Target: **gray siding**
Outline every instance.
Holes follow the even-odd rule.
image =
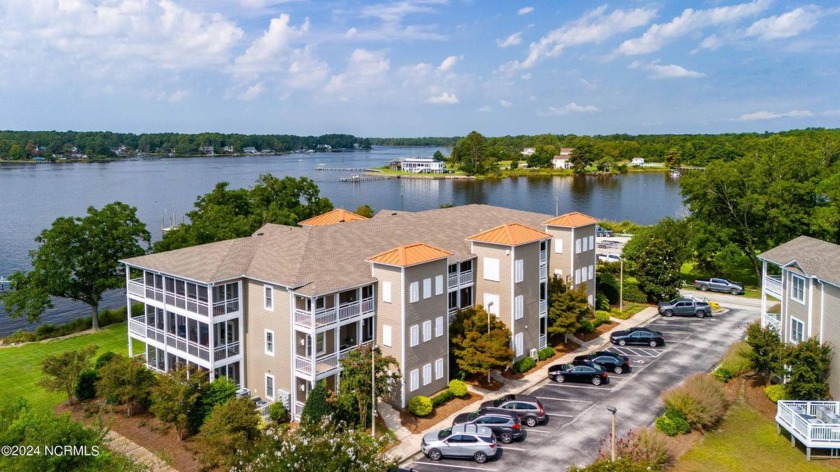
[[[516,247],[513,252],[515,260],[523,260],[524,271],[522,282],[513,284],[513,296],[523,296],[523,318],[513,321],[512,334],[523,333],[523,352],[521,357],[528,356],[531,349],[539,348],[539,297],[540,291],[539,268],[539,259],[540,241]]]
[[[806,278],[805,285],[805,303],[793,299],[793,275],[788,271],[784,271],[784,306],[786,315],[782,326],[783,336],[783,340],[787,342],[791,341],[791,318],[795,318],[804,324],[804,338],[808,337],[809,320],[808,317],[808,290],[809,282]]]
[[[513,279],[513,262],[510,253],[511,247],[474,242],[472,252],[477,255],[475,281],[476,293],[475,304],[484,306],[484,293],[498,295],[499,301],[498,313],[500,318],[511,329],[512,312],[511,287]],[[485,280],[484,275],[485,257],[493,258],[499,260],[499,281]]]
[[[823,341],[831,345],[833,354],[829,379],[828,378],[831,397],[835,399],[840,398],[840,353],[840,320],[840,287],[828,284],[824,284],[821,290],[825,292],[821,300],[818,299],[818,308],[822,304]],[[819,282],[815,286],[820,287]],[[815,313],[820,311],[816,308]]]
[[[375,340],[384,355],[394,357],[400,365],[401,373],[403,377],[407,375],[403,367],[404,361],[402,354],[404,334],[402,323],[402,310],[401,305],[403,298],[403,292],[401,288],[402,268],[377,264],[373,264],[373,276],[379,280],[376,289],[376,331]],[[383,342],[383,325],[391,326],[392,337],[391,346],[385,346]],[[383,301],[383,282],[391,282],[391,302],[389,303]],[[390,401],[402,408],[402,384],[395,389],[394,397]]]
[[[292,391],[292,371],[294,363],[291,354],[291,322],[289,294],[285,287],[273,286],[273,311],[265,310],[264,305],[264,283],[247,280],[243,282],[244,287],[243,294],[245,298],[242,305],[246,307],[244,319],[244,346],[245,378],[242,383],[254,394],[265,398],[265,373],[272,374],[275,379],[275,390]],[[265,329],[274,330],[274,356],[266,355],[265,350]]]

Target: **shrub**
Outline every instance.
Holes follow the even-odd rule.
[[[538,355],[540,360],[542,361],[548,359],[552,357],[556,354],[554,348],[550,346],[547,347],[542,349],[538,351]]]
[[[685,416],[681,412],[674,410],[665,410],[665,416],[672,422],[676,429],[680,434],[688,434],[691,430],[690,426],[686,420]]]
[[[717,424],[726,412],[728,403],[723,385],[710,375],[704,374],[695,374],[690,376],[681,384],[665,392],[662,397],[667,410],[677,411],[683,414],[692,429],[705,430]]]
[[[647,303],[647,297],[639,288],[637,284],[625,282],[623,289],[623,300],[636,303]]]
[[[726,367],[721,365],[712,373],[715,377],[722,382],[726,383],[734,377],[734,373]]]
[[[432,402],[428,397],[422,396],[416,396],[411,398],[409,402],[409,411],[414,415],[419,417],[423,417],[429,415],[433,410]]]
[[[448,389],[431,398],[431,402],[433,407],[438,407],[442,405],[455,398],[455,396],[451,389]]]
[[[528,371],[536,366],[536,361],[530,356],[514,363],[513,366],[514,370],[519,373],[524,373]]]
[[[95,363],[95,367],[97,370],[101,368],[105,365],[112,359],[116,356],[115,352],[109,351],[102,354],[96,359]]]
[[[779,402],[778,401],[786,399],[786,390],[784,385],[778,384],[780,385],[770,385],[765,388],[765,392],[769,399],[775,403]]]
[[[32,342],[38,340],[34,333],[22,330],[17,330],[9,336],[4,339],[5,343],[19,343]]]
[[[79,378],[75,388],[75,398],[80,401],[92,399],[96,397],[96,389],[95,385],[98,380],[98,376],[95,370],[91,369],[82,373]]]
[[[56,330],[56,326],[49,324],[42,324],[36,328],[35,333],[36,337],[40,339],[45,339],[51,337]]]
[[[748,357],[752,348],[745,342],[738,342],[729,348],[729,350],[724,355],[721,363],[719,369],[724,369],[730,373],[732,378],[748,373],[752,369]]]
[[[651,470],[659,471],[664,470],[673,458],[667,447],[667,440],[664,435],[652,428],[643,428],[630,431],[626,436],[618,438],[615,446],[617,459],[628,460],[636,466],[643,466],[641,468],[591,469],[596,470],[624,471]],[[609,439],[603,441],[594,465],[603,462],[609,463],[611,452]]]
[[[335,410],[328,400],[329,394],[324,380],[318,382],[314,388],[309,392],[301,416],[301,422],[320,423],[326,417],[328,417],[335,413]]]
[[[610,322],[611,316],[610,311],[597,310],[595,313],[595,322],[596,326],[599,325]]]
[[[589,320],[584,319],[580,323],[580,332],[585,333],[585,334],[592,333],[595,329],[595,325]]]
[[[610,308],[610,300],[606,295],[602,293],[598,293],[596,296],[596,310],[603,310],[608,311]]]
[[[676,426],[672,420],[666,416],[661,416],[656,419],[655,424],[658,430],[664,434],[670,437],[674,437],[679,433]]]
[[[467,395],[467,389],[466,385],[463,381],[459,380],[452,380],[449,384],[449,389],[455,397],[463,397]]]
[[[571,466],[567,472],[648,472],[660,470],[651,466],[646,462],[635,462],[631,459],[627,458],[617,458],[615,462],[612,462],[608,459],[599,459],[591,465],[583,467]]]
[[[126,321],[126,311],[125,307],[121,307],[121,308],[105,310],[99,313],[98,318],[100,328],[111,324],[118,323]]]
[[[288,412],[285,406],[280,402],[274,402],[269,406],[268,411],[269,417],[274,421],[278,423],[288,421]]]

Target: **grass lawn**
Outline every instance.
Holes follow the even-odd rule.
[[[836,470],[828,464],[817,461],[807,462],[804,453],[798,448],[793,448],[786,437],[777,434],[775,424],[741,401],[734,404],[718,431],[709,433],[695,444],[690,451],[683,456],[671,470],[676,472],[743,471],[793,471],[804,472]]]
[[[66,401],[66,397],[63,393],[49,392],[35,384],[42,377],[41,368],[44,357],[65,351],[82,348],[95,343],[99,348],[95,357],[105,352],[110,351],[126,355],[128,351],[126,322],[109,325],[97,333],[81,335],[63,339],[29,343],[23,345],[0,348],[0,377],[4,381],[3,397],[24,397],[37,411],[48,411],[61,402]]]
[[[694,262],[690,262],[684,263],[680,269],[680,276],[684,283],[691,286],[695,280],[705,280],[711,277],[724,277],[744,284],[744,296],[748,298],[760,298],[761,294],[756,276],[747,258],[741,258],[744,259],[737,264],[724,270],[719,274],[711,274],[705,273],[696,268]]]
[[[624,301],[623,306],[624,311],[619,313],[617,307],[614,307],[616,312],[613,312],[612,316],[624,320],[628,319],[639,312],[648,307],[650,305],[639,303]]]

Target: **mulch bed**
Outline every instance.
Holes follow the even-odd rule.
[[[614,321],[610,321],[597,327],[593,332],[589,333],[583,333],[581,332],[575,333],[575,337],[585,342],[590,341],[611,330],[619,324]]]
[[[535,367],[526,373],[526,374],[541,369],[566,354],[573,352],[581,346],[574,342],[570,341],[566,343],[559,343],[554,346],[555,351],[555,355],[550,358],[540,361],[538,361]],[[525,374],[518,373],[511,369],[507,369],[500,374],[507,379],[521,379],[525,377]]]
[[[435,408],[429,416],[420,418],[416,417],[407,410],[400,410],[401,424],[413,433],[422,432],[432,427],[439,422],[445,419],[454,413],[471,404],[476,402],[476,408],[478,407],[477,403],[481,401],[484,397],[478,393],[469,392],[465,397],[453,399],[445,404]]]
[[[94,426],[98,424],[97,415],[87,416],[84,411],[85,405],[95,402],[100,405],[100,413],[103,425],[147,449],[172,467],[182,472],[199,470],[200,466],[196,450],[197,446],[191,437],[179,442],[175,428],[162,423],[149,412],[136,413],[131,417],[126,417],[123,406],[105,405],[101,400],[93,400],[82,403],[77,403],[70,406],[63,404],[56,407],[56,413],[69,413],[74,420],[80,423]]]

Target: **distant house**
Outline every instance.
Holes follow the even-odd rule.
[[[526,156],[530,156],[534,154],[536,150],[535,148],[529,147],[530,148],[525,148],[521,151],[521,155]]]
[[[571,157],[573,148],[561,148],[560,154],[553,157],[553,165],[555,169],[568,169],[572,167],[571,162]]]
[[[645,160],[644,158],[636,157],[631,160],[631,165],[634,166],[641,166],[645,164]]]
[[[275,151],[272,149],[268,149],[262,149],[260,152],[261,154],[266,155],[271,155],[275,154]]]
[[[214,155],[214,147],[212,146],[202,146],[198,148],[200,152],[210,156]]]
[[[228,153],[234,153],[235,151],[235,150],[234,146],[232,146],[228,145],[230,146],[226,146],[223,148],[223,152]]]
[[[243,149],[243,153],[248,154],[257,154],[258,152],[256,148],[254,147],[248,146],[250,147],[244,147]]]
[[[409,157],[411,158],[406,158],[401,161],[401,170],[405,172],[422,173],[445,173],[446,171],[444,163],[442,161],[438,161],[433,158],[423,158]]]

